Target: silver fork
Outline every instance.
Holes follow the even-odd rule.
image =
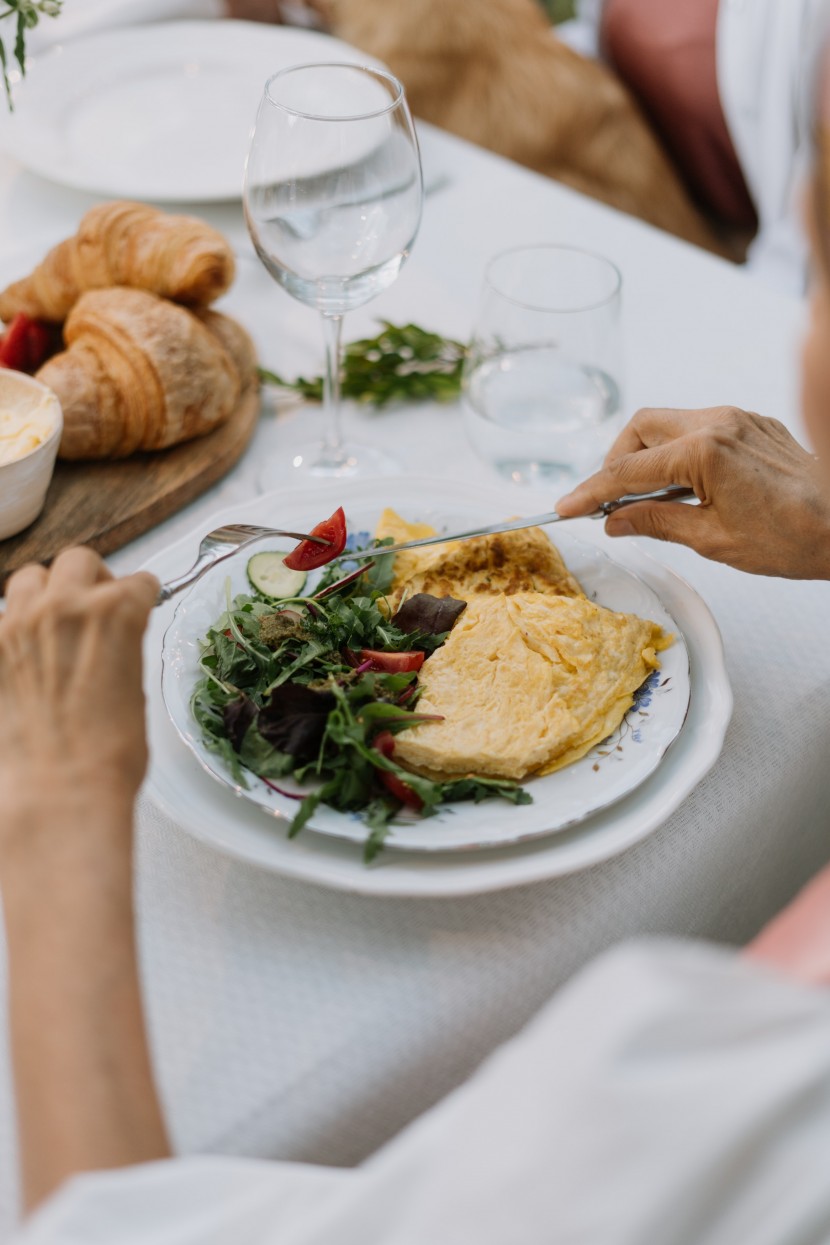
[[[247,524],[232,524],[220,527],[207,534],[200,543],[198,556],[192,567],[185,574],[162,585],[155,604],[160,605],[169,600],[176,594],[197,581],[207,570],[246,546],[265,536],[281,536],[300,541],[309,541],[326,546],[332,543],[322,538],[308,534]]]

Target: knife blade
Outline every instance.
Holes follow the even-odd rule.
[[[383,555],[394,554],[437,544],[474,539],[482,536],[495,535],[538,526],[542,527],[577,517],[588,517],[594,519],[603,519],[623,508],[644,501],[681,501],[695,497],[694,489],[682,486],[671,486],[651,493],[625,495],[618,499],[602,503],[595,511],[586,516],[562,516],[554,511],[544,514],[504,521],[493,525],[449,534],[438,534],[391,546],[383,546],[358,552],[345,551],[333,559],[328,565],[343,561],[364,561]]]

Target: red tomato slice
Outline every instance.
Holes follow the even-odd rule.
[[[301,541],[292,552],[285,557],[284,564],[290,569],[297,571],[308,571],[324,565],[342,552],[345,547],[347,535],[345,513],[340,506],[330,518],[316,525],[310,534],[329,541],[330,545],[321,545],[308,541]]]
[[[29,346],[29,332],[32,320],[22,312],[15,315],[0,342],[0,362],[3,366],[16,370],[25,371],[30,367]]]
[[[376,774],[382,785],[401,803],[420,811],[423,806],[423,802],[416,792],[405,782],[395,774],[382,769],[377,769]],[[373,741],[372,746],[388,759],[392,758],[395,748],[394,735],[389,731],[382,731]]]
[[[362,649],[360,653],[361,664],[367,661],[371,662],[371,670],[387,673],[399,673],[417,671],[421,669],[425,659],[425,654],[421,651],[386,652],[375,650]]]

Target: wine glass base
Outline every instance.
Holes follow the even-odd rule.
[[[373,446],[346,442],[335,453],[317,442],[288,448],[283,454],[269,461],[260,473],[259,483],[263,491],[269,491],[275,484],[308,479],[343,479],[364,478],[400,474],[401,466],[395,459]]]

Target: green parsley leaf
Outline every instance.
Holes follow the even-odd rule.
[[[462,370],[467,349],[462,343],[425,330],[413,324],[398,326],[382,319],[382,331],[377,336],[350,343],[344,349],[341,366],[341,395],[380,409],[393,403],[419,401],[453,401],[460,395]],[[262,381],[293,392],[306,400],[322,400],[323,377],[287,379],[272,371],[259,369]]]

